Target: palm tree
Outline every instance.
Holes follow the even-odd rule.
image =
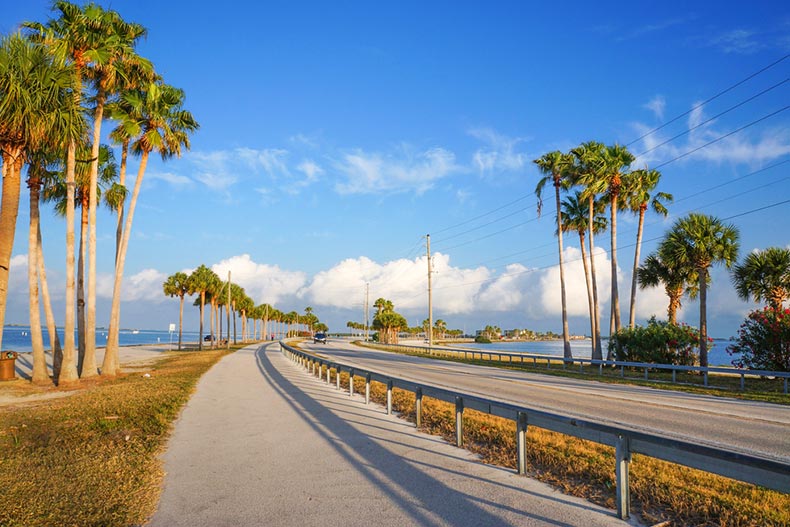
[[[602,358],[602,348],[600,318],[596,268],[594,254],[594,239],[596,222],[594,218],[596,208],[595,204],[597,199],[600,175],[602,164],[600,160],[605,145],[594,141],[588,141],[571,150],[575,160],[572,169],[571,177],[572,183],[583,187],[580,197],[588,201],[588,236],[591,282],[592,282],[594,321],[595,329],[593,336],[595,351],[594,355]]]
[[[657,213],[665,217],[669,213],[664,203],[672,203],[673,195],[663,192],[651,194],[659,182],[661,175],[658,170],[633,170],[625,179],[625,202],[628,209],[638,215],[638,224],[637,237],[632,274],[632,279],[629,318],[629,327],[633,328],[635,324],[635,311],[637,280],[637,272],[639,264],[645,214],[649,205]]]
[[[599,183],[601,187],[598,191],[605,191],[610,201],[609,206],[610,212],[611,266],[611,301],[614,324],[614,330],[619,331],[621,327],[619,297],[617,275],[617,210],[623,183],[623,177],[631,164],[635,159],[634,155],[629,152],[625,146],[616,144],[604,148],[601,159],[603,172]]]
[[[184,299],[185,295],[189,294],[189,276],[182,272],[177,272],[167,278],[163,285],[164,294],[171,297],[178,296],[180,300],[179,317],[178,344],[178,350],[181,351],[182,341],[183,309],[184,305]]]
[[[659,250],[662,256],[673,264],[693,266],[697,270],[699,285],[700,315],[700,365],[707,368],[707,322],[706,318],[707,288],[710,267],[717,263],[722,263],[729,269],[736,260],[739,247],[739,232],[734,226],[725,224],[717,218],[693,212],[687,216],[677,220],[660,245]]]
[[[21,173],[26,157],[32,153],[62,145],[64,140],[78,137],[82,131],[79,109],[72,98],[73,76],[69,68],[55,62],[47,50],[16,33],[0,40],[0,149],[2,153],[2,199],[0,203],[0,329],[4,323],[9,268],[21,192]],[[30,205],[36,209],[31,216],[31,231],[35,229],[29,254],[29,273],[37,273],[38,237],[37,215],[38,199]],[[38,308],[37,286],[31,293],[31,311]],[[36,382],[46,380],[37,368]],[[36,180],[36,189],[30,189],[36,193],[40,188]]]
[[[140,162],[122,238],[121,246],[116,264],[109,332],[102,370],[102,374],[115,375],[119,371],[118,354],[118,332],[120,320],[120,296],[124,265],[136,205],[150,152],[157,151],[164,160],[180,155],[183,148],[189,148],[189,134],[195,131],[199,126],[190,113],[183,109],[184,91],[159,82],[153,82],[143,91],[132,91],[125,93],[122,97],[134,110],[134,116],[141,124],[141,133],[132,145],[133,152],[140,155]]]
[[[575,231],[579,237],[587,289],[591,329],[591,358],[595,360],[602,360],[602,352],[596,345],[595,337],[596,331],[594,299],[590,273],[585,246],[585,236],[588,230],[589,218],[588,204],[584,199],[581,193],[577,191],[574,195],[567,197],[562,203],[563,232]],[[606,218],[601,214],[603,207],[603,203],[599,201],[594,203],[594,207],[600,209],[595,211],[592,231],[597,233],[606,229]]]
[[[196,294],[198,297],[200,312],[199,337],[198,348],[202,351],[203,335],[204,310],[206,294],[218,278],[216,274],[210,269],[204,265],[200,265],[196,270],[191,273],[188,279],[188,295]]]
[[[541,195],[544,187],[550,180],[555,188],[556,216],[558,235],[558,244],[560,279],[560,283],[564,352],[564,358],[568,359],[572,358],[568,325],[565,282],[563,260],[562,219],[560,199],[560,190],[569,186],[569,174],[568,169],[574,164],[571,156],[558,151],[554,151],[543,155],[542,157],[533,161],[544,176],[538,183],[535,190],[538,200],[538,212],[539,216],[542,209],[542,200]]]
[[[778,310],[782,308],[783,303],[790,295],[790,251],[786,248],[770,247],[764,250],[751,252],[744,260],[742,264],[736,265],[733,269],[733,279],[738,295],[746,301],[753,297],[755,301],[766,301],[772,309]]]
[[[668,321],[672,324],[677,324],[677,312],[681,306],[681,299],[684,293],[689,293],[691,298],[695,298],[698,290],[698,282],[696,270],[691,266],[679,265],[670,258],[665,259],[657,252],[647,256],[644,262],[637,270],[638,283],[641,289],[663,285],[669,300],[667,311]]]

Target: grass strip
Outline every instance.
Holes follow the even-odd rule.
[[[630,467],[630,484],[632,513],[648,525],[663,523],[668,526],[775,527],[790,525],[790,495],[785,494],[641,455],[634,455]],[[614,448],[531,426],[527,436],[527,459],[529,476],[549,484],[565,493],[583,498],[610,509],[615,510],[615,455]],[[482,461],[516,470],[516,427],[513,421],[467,409],[464,413],[464,447],[480,456]],[[455,407],[451,404],[424,396],[422,431],[441,436],[450,443],[455,443]],[[416,422],[414,393],[395,388],[393,392],[393,411],[412,423]],[[386,385],[372,381],[370,391],[372,401],[386,406]],[[354,393],[365,394],[365,380],[357,375],[354,382]],[[348,390],[348,373],[341,373],[341,389]],[[326,379],[326,367],[315,373]]]
[[[228,352],[223,349],[197,352],[176,352],[156,362],[145,371],[124,374],[116,378],[82,381],[79,388],[67,397],[45,400],[0,408],[0,490],[0,525],[9,527],[80,526],[118,526],[141,525],[155,510],[161,490],[163,472],[160,457],[174,421],[192,393],[199,377]],[[11,393],[20,394],[26,381],[13,381],[20,385],[11,387]],[[36,393],[37,387],[30,386],[30,393]]]
[[[740,376],[709,373],[708,380],[708,387],[702,386],[703,376],[695,372],[677,372],[675,382],[672,381],[672,372],[656,370],[648,370],[649,380],[644,380],[644,368],[625,368],[622,375],[620,368],[605,367],[601,376],[597,365],[569,366],[565,368],[559,365],[538,359],[534,363],[531,358],[523,362],[513,362],[504,359],[500,361],[495,351],[489,352],[475,349],[474,352],[487,358],[464,358],[456,353],[434,348],[432,353],[406,351],[368,343],[353,342],[358,345],[387,352],[411,356],[428,357],[433,359],[475,365],[493,367],[615,384],[624,384],[645,386],[664,390],[742,399],[786,405],[790,405],[790,395],[784,393],[783,379],[749,377],[745,382],[745,389],[740,391]]]

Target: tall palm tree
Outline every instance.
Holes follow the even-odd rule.
[[[169,276],[163,285],[164,294],[171,297],[178,296],[180,300],[179,317],[178,342],[178,350],[181,351],[182,341],[183,311],[185,295],[189,294],[189,276],[182,272],[178,272]]]
[[[533,161],[538,167],[544,177],[540,179],[534,191],[538,198],[538,215],[542,209],[542,201],[541,196],[543,188],[548,182],[552,183],[555,189],[556,219],[557,223],[561,302],[563,335],[564,351],[564,358],[568,359],[572,358],[567,316],[567,308],[563,256],[562,223],[560,197],[561,188],[567,189],[569,185],[569,169],[573,163],[573,158],[568,154],[564,154],[558,150],[546,154]]]
[[[603,173],[599,183],[602,187],[598,190],[605,192],[609,198],[610,218],[611,264],[611,301],[614,324],[614,330],[619,331],[621,327],[619,298],[617,274],[617,213],[623,181],[623,177],[627,172],[628,168],[635,158],[624,145],[615,144],[605,147],[602,153]]]
[[[673,202],[673,195],[663,192],[653,193],[660,179],[661,175],[659,171],[655,170],[642,169],[633,171],[625,178],[625,200],[626,208],[638,215],[638,227],[632,274],[629,319],[629,327],[633,328],[635,324],[635,311],[637,280],[637,272],[639,264],[645,214],[649,206],[657,213],[665,217],[669,214],[665,204]]]
[[[790,250],[786,248],[770,247],[764,250],[749,253],[741,264],[736,265],[733,269],[733,280],[737,293],[742,299],[747,300],[753,297],[757,301],[765,301],[775,310],[781,309],[784,301],[790,296]]]
[[[681,306],[681,299],[684,293],[689,293],[690,298],[695,298],[698,291],[698,280],[696,271],[693,267],[675,262],[669,257],[663,259],[659,251],[647,256],[642,264],[637,270],[638,283],[641,289],[663,285],[669,301],[667,310],[668,320],[671,324],[677,324],[677,312]]]
[[[588,230],[589,220],[589,204],[578,190],[574,195],[568,196],[562,203],[562,222],[563,232],[575,231],[579,237],[588,296],[588,302],[591,330],[591,358],[595,360],[602,360],[602,354],[595,341],[596,330],[594,300],[590,271],[585,246],[585,237]],[[606,229],[606,218],[600,214],[605,206],[599,201],[594,203],[594,207],[600,209],[594,212],[592,232],[597,233]]]
[[[707,284],[709,277],[709,268],[714,264],[723,263],[728,269],[736,262],[739,246],[739,234],[736,227],[724,223],[717,218],[697,213],[693,213],[676,221],[659,246],[660,254],[673,264],[694,266],[698,274],[700,310],[700,364],[704,367],[708,366],[707,355],[707,321],[706,317],[707,297]]]
[[[596,208],[595,204],[598,198],[599,181],[603,165],[601,160],[604,144],[593,141],[588,141],[571,150],[574,160],[571,170],[571,180],[574,185],[578,185],[582,187],[581,197],[587,200],[588,218],[588,236],[591,282],[592,281],[594,321],[595,328],[593,336],[596,357],[602,357],[602,346],[597,277],[594,254],[595,227],[596,223],[594,217]]]
[[[71,69],[54,61],[47,50],[16,33],[3,38],[0,42],[0,149],[2,153],[2,198],[0,202],[0,329],[4,323],[10,260],[14,239],[21,189],[21,171],[27,157],[30,153],[62,144],[64,140],[78,137],[82,131],[79,109],[71,95],[74,87]],[[29,255],[29,263],[33,263],[32,270],[36,272],[37,249],[34,241],[33,255]],[[3,338],[0,334],[0,348]]]
[[[132,91],[124,93],[122,97],[134,108],[134,116],[141,124],[141,132],[132,145],[133,152],[141,156],[136,180],[130,203],[116,265],[108,341],[102,368],[102,374],[115,375],[119,371],[118,354],[118,332],[120,321],[120,295],[126,254],[136,205],[149,156],[154,151],[158,152],[164,160],[174,156],[180,156],[182,149],[189,148],[189,134],[195,131],[199,126],[190,113],[183,109],[184,91],[159,82],[153,82],[143,91]]]

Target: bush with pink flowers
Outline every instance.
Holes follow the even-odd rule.
[[[761,310],[751,311],[739,329],[737,337],[731,339],[734,343],[728,346],[727,350],[730,355],[738,355],[733,363],[736,367],[775,371],[790,371],[790,309],[767,307]]]

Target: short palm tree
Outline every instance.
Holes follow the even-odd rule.
[[[647,256],[642,264],[637,270],[638,282],[641,289],[663,285],[669,300],[667,311],[668,321],[672,324],[677,324],[677,312],[681,306],[681,298],[687,291],[692,298],[696,297],[698,289],[698,283],[696,271],[693,267],[684,265],[671,266],[658,252]]]
[[[199,334],[198,348],[202,350],[203,341],[204,313],[205,302],[207,293],[218,279],[216,273],[204,265],[201,265],[191,273],[188,279],[188,295],[198,295],[197,301],[200,311]]]
[[[585,245],[585,236],[588,231],[589,219],[588,203],[582,196],[580,191],[562,201],[562,210],[563,232],[576,232],[579,237],[588,296],[588,302],[591,330],[592,359],[602,359],[602,354],[595,341],[596,330],[594,300],[589,263],[588,263]],[[594,214],[593,232],[597,233],[605,230],[607,221],[601,213],[604,205],[600,202],[595,202],[594,207],[600,208]]]
[[[635,324],[635,312],[637,281],[637,272],[639,265],[645,214],[649,206],[657,213],[665,217],[669,214],[665,204],[673,202],[673,195],[663,192],[653,192],[659,182],[661,175],[659,171],[645,169],[632,171],[624,178],[625,184],[624,200],[627,209],[638,215],[638,227],[633,266],[629,316],[629,327],[633,328]]]
[[[786,248],[770,247],[764,250],[751,252],[744,260],[742,264],[736,265],[733,269],[733,280],[738,295],[746,301],[753,297],[756,302],[765,301],[774,309],[781,309],[784,301],[790,296],[790,250]]]
[[[167,278],[163,285],[164,294],[171,297],[178,296],[180,300],[178,336],[178,350],[181,351],[182,341],[183,311],[184,303],[184,298],[189,292],[189,276],[182,272],[177,272]]]
[[[669,265],[692,266],[698,273],[700,312],[700,364],[704,367],[708,367],[707,354],[707,321],[706,317],[707,297],[707,284],[709,277],[709,267],[722,262],[728,269],[736,262],[739,246],[739,234],[736,227],[726,224],[717,218],[697,213],[693,213],[676,221],[659,246],[659,252]]]
[[[564,272],[561,201],[560,194],[562,188],[568,189],[570,183],[569,170],[573,164],[573,156],[557,151],[552,151],[533,161],[538,167],[544,177],[540,179],[534,191],[538,198],[538,215],[542,209],[542,191],[546,184],[551,182],[555,189],[555,197],[559,263],[561,304],[564,353],[564,358],[568,359],[572,358],[568,325],[565,279]]]

